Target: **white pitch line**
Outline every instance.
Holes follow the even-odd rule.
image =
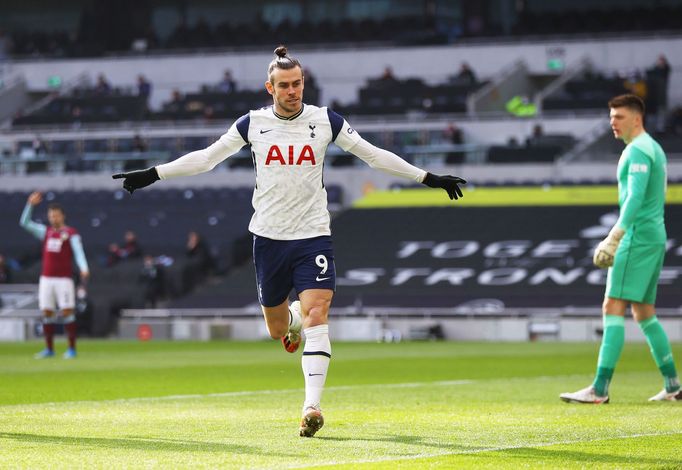
[[[43,407],[71,405],[90,403],[129,403],[151,401],[197,399],[223,397],[251,396],[293,393],[302,392],[302,388],[290,389],[239,391],[202,394],[185,394],[150,397],[137,397],[103,400],[82,400],[4,405],[0,405],[0,410],[11,408],[45,406]],[[326,387],[325,391],[333,391],[350,390],[360,388],[414,388],[428,386],[453,386],[500,380],[509,381],[524,380],[571,380],[577,378],[592,377],[588,374],[571,374],[567,375],[495,378],[473,380],[468,379],[430,382],[413,382],[386,384],[363,384]]]
[[[20,404],[0,406],[0,411],[4,409],[26,407],[32,408],[37,407],[62,406],[93,403],[129,403],[155,401],[196,399],[228,397],[249,396],[295,393],[303,392],[302,388],[289,389],[241,391],[201,394],[172,395],[152,397],[139,397],[104,400],[85,400]],[[416,388],[430,386],[437,386],[441,387],[446,386],[467,385],[477,382],[473,380],[451,380],[449,381],[419,382],[412,382],[388,384],[367,384],[347,385],[326,387],[324,391],[334,391],[351,390],[361,388]]]
[[[318,467],[348,465],[367,464],[387,462],[417,460],[447,456],[456,455],[469,455],[490,452],[503,452],[501,451],[529,448],[539,448],[563,445],[581,444],[620,439],[630,439],[642,437],[651,437],[681,435],[682,431],[667,431],[669,432],[649,433],[642,433],[626,435],[599,437],[592,439],[580,439],[548,442],[533,444],[519,444],[507,446],[491,447],[487,448],[427,454],[419,454],[407,456],[402,456],[384,457],[375,459],[353,460],[342,462],[319,462],[312,464],[288,466],[283,467],[289,469],[298,469]]]

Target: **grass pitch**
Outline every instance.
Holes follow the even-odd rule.
[[[521,344],[462,343],[333,344],[333,357],[323,402],[326,424],[314,439],[299,438],[297,430],[303,395],[299,354],[287,355],[277,343],[214,342],[210,343],[81,341],[78,360],[34,360],[31,355],[42,347],[38,343],[0,344],[0,467],[7,468],[373,468],[682,468],[682,403],[647,403],[647,398],[661,389],[662,382],[644,343],[627,343],[611,389],[611,405],[566,405],[558,400],[558,393],[582,388],[591,381],[598,350],[598,344],[525,343]],[[673,346],[678,359],[682,356],[682,345]]]

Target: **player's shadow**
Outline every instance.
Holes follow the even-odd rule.
[[[0,432],[0,439],[9,439],[29,442],[33,444],[47,444],[70,445],[81,447],[85,445],[97,448],[142,450],[149,451],[196,452],[219,453],[250,454],[261,455],[266,452],[263,448],[243,445],[176,439],[137,437],[133,436],[125,438],[97,438],[43,435],[37,434]],[[270,450],[266,450],[268,454],[281,457],[298,457],[298,454],[274,453]]]
[[[626,455],[616,455],[605,453],[593,453],[533,447],[495,448],[488,446],[475,446],[428,442],[421,437],[408,435],[393,435],[384,437],[373,438],[365,437],[346,437],[320,436],[315,439],[327,441],[351,442],[355,441],[374,442],[388,442],[437,448],[448,451],[442,455],[457,455],[463,458],[469,457],[477,458],[484,453],[493,453],[505,456],[506,462],[511,462],[515,459],[519,459],[521,464],[528,461],[544,462],[544,466],[551,466],[553,462],[558,466],[564,466],[566,462],[591,464],[596,463],[610,464],[616,468],[638,465],[645,466],[662,466],[666,468],[678,468],[680,461],[675,459],[637,457]],[[399,460],[401,456],[395,456]]]
[[[596,453],[574,451],[559,449],[548,449],[529,446],[510,449],[502,449],[493,451],[497,454],[504,454],[505,458],[505,462],[512,463],[514,459],[518,458],[520,463],[530,461],[543,462],[543,466],[552,466],[553,462],[558,466],[562,466],[569,462],[573,464],[585,463],[587,467],[591,464],[607,464],[615,468],[621,468],[635,466],[655,467],[666,468],[678,468],[680,461],[679,459],[654,458],[640,457],[629,455],[617,455],[601,452]]]
[[[346,437],[324,436],[320,436],[316,438],[321,440],[345,442],[361,441],[370,442],[385,442],[418,446],[430,447],[434,448],[443,449],[452,452],[478,450],[485,449],[485,447],[476,448],[478,447],[465,446],[449,443],[440,443],[425,440],[423,437],[410,435],[390,435],[390,436],[371,438],[372,437]]]

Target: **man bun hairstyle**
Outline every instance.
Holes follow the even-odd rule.
[[[274,69],[278,69],[287,70],[292,69],[296,67],[303,69],[299,61],[288,54],[288,50],[286,46],[280,44],[274,51],[275,57],[270,63],[268,69],[268,76],[271,83],[273,82],[272,73]]]
[[[638,96],[634,94],[624,94],[615,97],[611,99],[608,103],[609,108],[619,108],[623,107],[627,108],[644,116],[645,114],[645,104],[643,100]]]

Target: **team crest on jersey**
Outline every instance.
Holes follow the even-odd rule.
[[[313,138],[315,137],[315,128],[316,126],[312,124],[309,124],[309,127],[311,131],[310,137]]]
[[[67,232],[60,232],[60,237],[62,241],[66,241],[67,240],[69,236]]]

